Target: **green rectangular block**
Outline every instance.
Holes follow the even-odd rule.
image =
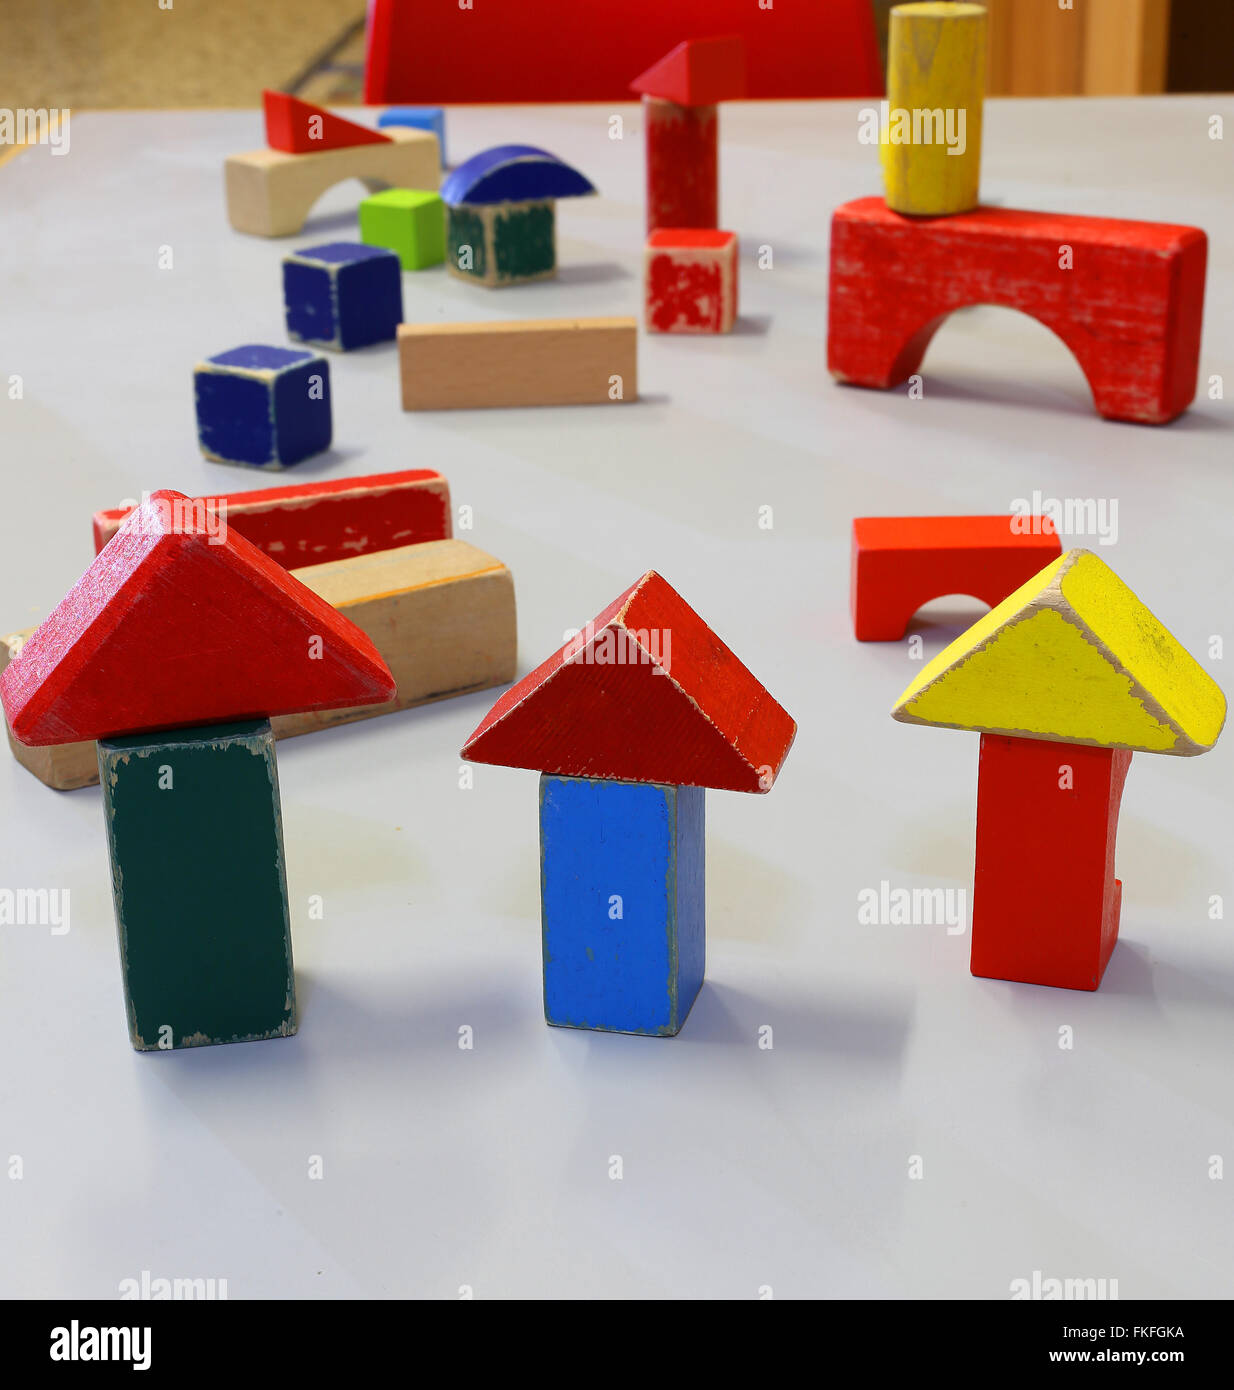
[[[427,190],[387,189],[362,200],[358,212],[361,240],[364,244],[386,248],[398,253],[403,271],[414,271],[438,265],[445,259],[446,237],[444,203],[439,193]]]
[[[121,960],[131,1041],[138,1050],[160,1050],[289,1036],[296,1030],[293,968],[274,739],[268,719],[98,740],[98,759],[107,829]]]

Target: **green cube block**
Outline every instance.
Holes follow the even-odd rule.
[[[403,270],[419,270],[442,263],[445,258],[445,225],[444,206],[441,196],[435,191],[400,189],[388,189],[364,199],[359,206],[359,222],[362,243],[389,249],[398,253]]]
[[[454,275],[493,287],[546,279],[557,275],[555,205],[553,199],[516,202],[447,205],[447,267]]]
[[[138,1050],[160,1050],[288,1036],[296,1031],[293,969],[274,738],[268,719],[98,740],[98,759],[109,845],[122,970],[131,1041]]]

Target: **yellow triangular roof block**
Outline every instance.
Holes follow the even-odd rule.
[[[1226,700],[1219,686],[1101,559],[1085,549],[1069,551],[1018,589],[925,666],[901,696],[892,713],[899,721],[1147,752],[1192,756],[1207,751],[1217,740],[1225,720]]]

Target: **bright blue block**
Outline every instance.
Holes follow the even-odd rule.
[[[704,789],[542,775],[540,786],[541,879],[545,1017],[552,1025],[642,1034],[672,1035],[678,1033],[703,983],[705,960]]]
[[[199,445],[206,457],[219,462],[271,469],[287,467],[328,448],[333,437],[328,363],[321,356],[307,351],[248,344],[207,359],[193,369]]]
[[[384,248],[360,243],[340,242],[303,249],[283,258],[283,287],[287,331],[291,338],[323,347],[345,351],[395,339],[397,327],[402,319],[401,267],[397,254]]]
[[[518,145],[504,145],[490,148],[480,152],[453,171],[442,184],[441,195],[446,204],[457,206],[463,204],[492,204],[510,201],[536,201],[594,194],[596,189],[584,175],[554,155],[537,147]]]
[[[389,126],[402,126],[429,131],[435,134],[438,140],[440,161],[443,166],[448,166],[445,142],[445,115],[442,107],[392,107],[378,115],[377,124],[379,128]]]

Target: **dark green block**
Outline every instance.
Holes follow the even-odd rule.
[[[296,1030],[293,969],[274,740],[269,721],[253,721],[97,741],[129,1028],[134,1047],[144,1051],[290,1036]]]
[[[496,265],[496,277],[499,283],[540,278],[556,272],[555,204],[547,202],[502,205],[496,209],[494,220],[494,257]]]
[[[487,230],[484,217],[467,205],[447,205],[447,265],[454,273],[484,281],[488,278]],[[460,254],[463,247],[471,247],[471,264],[469,269],[463,270],[460,266]]]

